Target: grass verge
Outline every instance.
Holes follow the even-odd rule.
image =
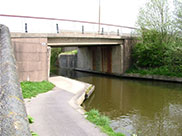
[[[111,128],[109,124],[110,124],[110,119],[108,117],[101,115],[100,114],[98,111],[98,110],[93,109],[91,110],[90,111],[85,113],[87,115],[86,119],[98,126],[104,133],[108,134],[108,136],[124,136],[123,134],[114,132],[112,128]]]
[[[51,83],[47,81],[38,82],[34,82],[24,81],[26,82],[21,82],[21,86],[24,99],[25,98],[29,98],[34,97],[39,94],[42,93],[48,92],[48,91],[53,89],[54,87],[55,86]]]

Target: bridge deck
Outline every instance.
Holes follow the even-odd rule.
[[[47,45],[53,47],[65,47],[82,46],[108,46],[119,45],[123,44],[123,40],[127,38],[132,38],[126,35],[121,36],[111,35],[102,35],[90,33],[85,34],[77,33],[67,33],[62,32],[64,33],[57,33],[59,34],[51,33],[11,33],[11,37],[12,39],[27,38],[46,38],[47,40]]]

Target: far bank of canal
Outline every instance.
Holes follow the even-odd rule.
[[[98,109],[101,113],[110,117],[111,119],[111,125],[116,132],[129,133],[134,133],[138,136],[170,136],[174,135],[177,136],[181,136],[182,132],[182,84],[178,83],[174,83],[155,81],[123,79],[119,78],[98,75],[72,71],[66,70],[60,70],[55,73],[65,76],[93,84],[96,86],[95,92],[91,96],[82,106],[88,111],[91,109]]]

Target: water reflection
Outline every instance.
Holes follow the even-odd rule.
[[[141,81],[123,80],[114,78],[102,77],[97,77],[93,76],[88,78],[80,78],[78,79],[84,81],[92,83],[96,86],[96,90],[89,100],[84,103],[84,107],[87,111],[93,108],[97,109],[112,119],[111,125],[116,131],[121,132],[124,130],[130,133],[135,133],[139,136],[172,136],[170,135],[181,136],[182,134],[182,85],[171,83],[166,83],[146,81]]]
[[[95,92],[91,96],[82,106],[87,110],[89,110],[94,108],[99,110],[103,114],[108,115],[111,119],[111,125],[117,132],[135,133],[139,136],[172,136],[170,135],[178,136],[182,135],[182,84],[172,83],[157,82],[138,80],[129,80],[110,77],[94,75],[86,74],[79,72],[77,72],[71,75],[72,78],[76,78],[79,80],[93,84],[96,86]]]

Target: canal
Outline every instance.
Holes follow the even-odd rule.
[[[65,76],[96,85],[95,91],[88,100],[85,101],[82,105],[87,112],[91,109],[98,109],[102,114],[110,117],[111,121],[111,126],[115,131],[125,133],[126,135],[131,134],[137,134],[137,136],[182,136],[182,84],[165,82],[153,81],[142,80],[126,79],[119,78],[86,73],[66,70],[57,70],[52,73],[59,75]]]

